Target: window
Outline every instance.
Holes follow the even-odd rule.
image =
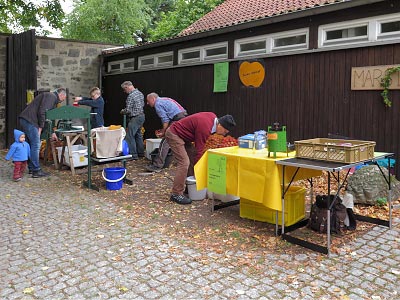
[[[139,69],[150,68],[154,67],[154,56],[148,56],[144,57],[139,57],[139,65],[138,67]]]
[[[323,30],[322,34],[322,38],[323,46],[341,45],[345,44],[365,42],[368,41],[368,28],[369,24],[365,22],[361,24],[344,24],[341,26],[330,26]]]
[[[156,65],[159,66],[169,66],[173,65],[173,53],[171,52],[167,53],[160,54],[157,56],[157,60]]]
[[[326,41],[328,41],[340,39],[346,39],[360,37],[367,37],[368,26],[366,24],[365,26],[361,26],[352,28],[350,28],[335,30],[326,31]]]
[[[134,69],[134,60],[130,60],[130,61],[123,62],[123,70],[130,69]]]
[[[196,48],[183,49],[178,51],[178,58],[179,64],[193,63],[214,60],[222,60],[228,58],[228,42],[212,44]]]
[[[292,31],[281,34],[271,37],[272,41],[272,52],[283,51],[295,50],[308,49],[308,29],[304,29],[300,30]]]
[[[391,15],[388,15],[377,19],[377,40],[383,40],[387,39],[400,38],[400,14],[395,14]]]
[[[382,23],[381,26],[381,33],[388,33],[393,32],[400,31],[400,21],[393,21],[395,22]]]
[[[247,56],[257,54],[263,54],[267,52],[267,38],[266,36],[264,37],[258,37],[250,39],[245,39],[236,41],[235,46],[235,56]]]
[[[209,45],[205,47],[203,52],[204,54],[204,60],[210,60],[223,59],[227,59],[228,57],[228,44],[226,43],[221,43],[223,44],[219,44]]]
[[[135,60],[134,58],[130,58],[132,59],[128,59],[117,61],[109,62],[108,64],[107,73],[115,73],[134,70],[134,66]]]
[[[325,47],[352,44],[371,42],[396,38],[400,38],[400,15],[399,13],[393,14],[356,20],[349,22],[342,22],[320,26],[319,31],[319,47]]]
[[[308,28],[302,28],[302,29],[290,31],[281,32],[268,35],[252,37],[252,38],[241,39],[235,41],[235,57],[250,56],[260,54],[264,54],[288,51],[301,50],[308,49]]]
[[[173,64],[173,52],[164,52],[166,53],[161,53],[147,56],[139,57],[139,69],[158,68],[156,67],[172,66]]]
[[[179,63],[187,63],[200,62],[200,49],[198,48],[196,49],[186,49],[178,51]]]
[[[111,64],[111,61],[108,65],[108,72],[110,73],[120,71],[120,70],[121,69],[120,62],[112,62]]]

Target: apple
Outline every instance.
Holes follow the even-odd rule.
[[[265,76],[265,70],[263,65],[259,62],[250,62],[246,61],[242,63],[241,64],[239,68],[239,77],[241,81],[245,86],[249,86],[258,87],[261,85],[264,80]]]

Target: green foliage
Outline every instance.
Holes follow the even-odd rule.
[[[33,4],[38,2],[19,0],[15,0],[11,1],[7,0],[0,0],[0,31],[8,33],[18,33],[35,27],[40,29],[42,28],[41,21],[44,20],[53,28],[61,28],[64,15],[64,13],[60,4],[60,0],[49,0],[43,1],[38,4]]]
[[[155,22],[155,27],[149,30],[150,34],[150,37],[153,41],[156,40],[173,37],[177,35],[183,30],[202,17],[209,12],[218,5],[225,1],[223,0],[176,0],[173,10],[168,12],[161,12],[160,16],[160,20]]]
[[[388,96],[389,96],[389,88],[391,84],[392,80],[391,77],[393,73],[398,72],[400,71],[400,66],[398,67],[393,67],[386,70],[386,74],[385,75],[382,79],[381,81],[381,85],[384,89],[381,93],[381,95],[385,104],[387,107],[391,107],[392,103]]]
[[[134,36],[135,32],[143,30],[146,27],[150,20],[151,11],[148,5],[142,0],[76,0],[74,9],[67,17],[66,23],[62,29],[62,37],[67,38],[108,43],[121,44],[135,44]]]
[[[387,203],[387,199],[384,197],[376,199],[376,202],[378,206],[385,206]]]

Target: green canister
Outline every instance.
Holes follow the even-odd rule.
[[[272,126],[268,126],[267,132],[268,150],[268,156],[269,158],[271,152],[275,153],[274,154],[274,158],[276,158],[276,152],[284,152],[288,153],[287,148],[286,126],[281,126],[276,122]]]

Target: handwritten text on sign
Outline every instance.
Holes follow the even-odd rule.
[[[384,90],[381,86],[381,81],[385,74],[386,70],[392,67],[397,67],[397,65],[387,65],[383,66],[379,66],[357,67],[353,67],[351,77],[351,90]],[[400,79],[399,72],[394,72],[391,77],[392,81],[389,89],[400,89]]]
[[[226,195],[226,158],[225,156],[209,153],[208,156],[208,179],[207,177],[208,182],[207,187],[208,185],[208,190],[219,194]]]

